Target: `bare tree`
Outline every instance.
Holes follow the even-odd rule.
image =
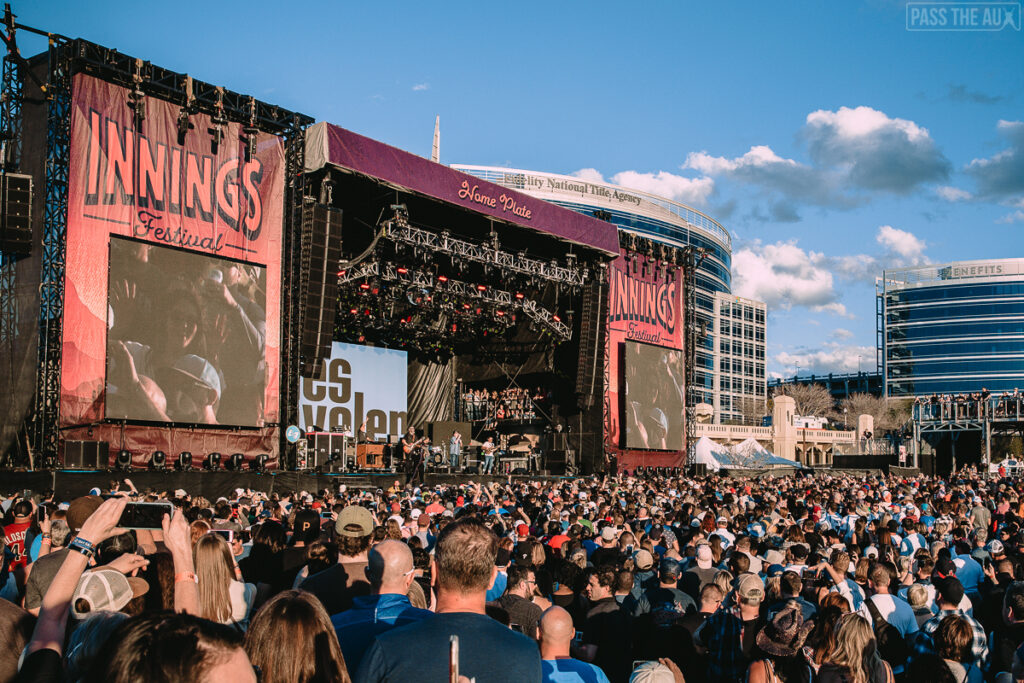
[[[858,417],[863,414],[872,415],[876,434],[900,428],[909,419],[911,402],[904,400],[886,399],[865,393],[857,393],[849,396],[841,402],[841,408],[844,413],[844,417],[851,425],[855,426]]]
[[[825,386],[818,384],[793,384],[776,387],[774,396],[785,395],[794,399],[795,403],[796,414],[802,416],[808,416],[825,417],[833,414],[835,402],[833,397]]]
[[[741,416],[742,425],[760,425],[763,416],[767,414],[766,401],[760,397],[754,396],[743,396],[739,401],[737,409]]]

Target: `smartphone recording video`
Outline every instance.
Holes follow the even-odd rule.
[[[125,507],[117,526],[127,529],[160,529],[162,525],[162,519],[165,514],[169,515],[173,514],[173,505],[169,503],[128,503]]]

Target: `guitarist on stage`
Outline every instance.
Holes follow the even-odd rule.
[[[417,439],[415,427],[410,426],[407,433],[401,440],[401,444],[406,463],[406,469],[410,476],[410,483],[416,485],[420,483],[423,466],[423,452],[422,445],[426,438]]]

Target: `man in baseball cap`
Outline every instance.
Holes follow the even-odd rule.
[[[765,596],[764,584],[758,575],[748,573],[740,576],[736,588],[737,606],[732,609],[721,609],[709,617],[694,634],[694,644],[708,649],[708,660],[706,680],[710,683],[723,683],[727,681],[743,680],[748,663],[742,640],[744,633],[756,633],[760,631],[760,608]]]
[[[69,551],[66,547],[58,551],[41,556],[32,566],[32,570],[26,583],[25,608],[34,615],[38,615],[41,607],[42,599],[56,575]],[[66,520],[72,535],[77,534],[81,529],[86,521],[102,503],[103,499],[96,495],[80,496],[71,501],[67,511]]]
[[[335,523],[335,533],[339,551],[338,564],[309,577],[299,587],[314,594],[324,606],[329,615],[333,615],[350,608],[355,597],[369,595],[371,588],[365,574],[371,538],[375,523],[373,515],[367,508],[357,505],[349,505],[342,510]]]

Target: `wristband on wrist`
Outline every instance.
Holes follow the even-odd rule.
[[[184,582],[190,581],[198,585],[198,578],[195,573],[190,571],[185,572],[180,572],[175,575],[175,583]]]
[[[69,550],[72,550],[80,553],[90,560],[95,556],[95,550],[91,542],[88,541],[79,537],[75,537],[68,545]]]

